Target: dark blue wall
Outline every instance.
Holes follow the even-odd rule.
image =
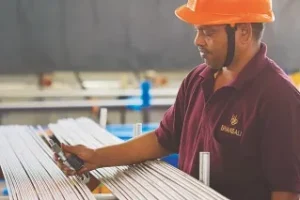
[[[0,0],[0,73],[20,73],[59,70],[127,70],[139,68],[151,68],[158,69],[191,68],[201,61],[193,44],[194,31],[191,26],[185,24],[177,19],[174,14],[174,8],[186,2],[184,0],[74,0]],[[299,54],[300,42],[300,22],[298,16],[300,5],[300,0],[274,0],[274,7],[276,15],[276,23],[266,29],[265,40],[269,46],[269,55],[275,59],[285,70],[294,70],[299,68],[300,58]]]

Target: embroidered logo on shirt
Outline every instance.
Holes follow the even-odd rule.
[[[242,135],[242,131],[237,129],[238,128],[228,126],[226,125],[221,125],[221,129],[220,129],[221,131],[226,133],[229,134],[233,135],[240,136]],[[238,124],[238,120],[237,115],[232,115],[232,118],[231,116],[230,122],[231,126],[234,126]]]
[[[238,122],[237,115],[232,115],[230,122],[232,126],[236,125]]]

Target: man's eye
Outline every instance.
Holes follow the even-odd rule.
[[[196,33],[206,37],[211,37],[215,34],[215,30],[211,30],[199,29],[194,29]]]
[[[210,30],[204,30],[203,33],[205,36],[209,36],[209,37],[213,35],[215,32]]]

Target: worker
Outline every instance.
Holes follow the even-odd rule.
[[[300,94],[290,81],[287,75],[274,61],[267,57],[267,46],[262,41],[264,24],[275,21],[271,0],[190,0],[185,4],[178,8],[175,12],[178,18],[194,27],[196,34],[194,42],[205,62],[194,68],[184,79],[180,87],[174,104],[167,110],[158,127],[155,131],[140,136],[124,143],[97,149],[92,149],[81,145],[77,146],[62,145],[65,152],[76,154],[85,161],[85,167],[77,173],[86,172],[97,168],[120,165],[127,165],[161,157],[173,153],[179,153],[179,169],[198,179],[199,163],[199,152],[210,152],[210,186],[217,191],[232,200],[298,200],[300,191]],[[74,173],[62,165],[68,174]]]

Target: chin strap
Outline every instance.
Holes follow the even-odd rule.
[[[223,65],[224,66],[229,66],[231,63],[233,59],[235,51],[235,36],[236,26],[233,27],[229,25],[226,25],[226,28],[225,28],[227,35],[228,40],[227,53],[226,59]]]

